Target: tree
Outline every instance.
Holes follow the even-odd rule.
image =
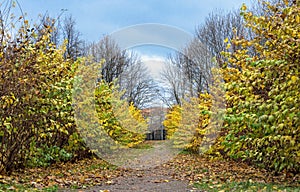
[[[57,18],[50,17],[48,13],[46,13],[42,16],[41,17],[39,22],[35,26],[38,35],[41,36],[45,33],[45,29],[49,34],[50,32],[50,38],[51,42],[55,44],[57,47],[63,45],[64,43],[66,47],[66,51],[64,54],[65,59],[71,59],[76,60],[78,57],[83,56],[84,52],[84,41],[80,39],[81,34],[80,33],[76,28],[76,22],[72,15],[66,16],[65,16],[63,20],[61,20],[61,16],[62,16],[65,10],[61,9],[63,10]]]
[[[174,55],[169,57],[169,63],[166,68],[163,73],[163,79],[166,80],[169,87],[169,93],[175,101],[175,103],[180,105],[180,100],[189,97],[197,97],[202,93],[211,91],[208,89],[212,82],[212,74],[211,69],[216,66],[221,67],[226,58],[220,54],[228,48],[228,43],[234,36],[250,38],[250,34],[243,25],[243,20],[238,11],[232,11],[226,14],[220,11],[212,13],[206,18],[204,23],[197,28],[196,33],[196,37],[182,50]],[[231,46],[230,51],[237,49],[238,47]],[[215,57],[215,62],[213,61]]]
[[[235,36],[242,37],[246,37],[248,34],[243,24],[243,19],[240,15],[238,10],[237,10],[226,13],[221,12],[223,11],[217,11],[210,13],[208,17],[206,18],[204,24],[197,27],[196,34],[197,38],[207,47],[210,52],[216,59],[219,67],[222,67],[222,63],[224,62],[224,58],[221,53],[226,50],[227,45],[227,41],[229,41]],[[232,47],[232,49],[236,49],[236,47]]]
[[[163,100],[167,105],[171,106],[175,104],[176,105],[181,105],[182,99],[184,99],[187,93],[187,82],[184,76],[182,69],[177,66],[176,65],[176,61],[173,60],[176,58],[169,57],[169,61],[166,62],[162,74],[162,80],[164,80],[165,81],[163,86],[168,98],[164,98],[166,97],[165,95],[161,95]]]
[[[119,89],[125,92],[122,98],[127,98],[128,102],[132,102],[137,108],[141,108],[151,101],[153,97],[153,91],[154,83],[138,56],[133,52],[125,50],[121,50],[115,41],[108,36],[106,36],[97,43],[92,43],[88,46],[86,55],[91,55],[94,60],[98,62],[104,59],[104,63],[101,67],[100,75],[101,73],[101,79],[105,80],[108,83],[114,83],[119,86]]]
[[[170,94],[172,99],[176,104],[181,105],[181,100],[190,97],[198,97],[200,93],[209,92],[209,86],[211,82],[212,75],[211,74],[211,68],[215,65],[213,62],[212,56],[209,51],[199,40],[195,38],[189,45],[180,52],[175,53],[175,55],[170,55],[163,71],[162,76],[163,80],[165,80],[168,88],[169,96]]]
[[[83,55],[83,42],[80,38],[80,32],[76,30],[75,26],[76,24],[75,19],[70,15],[64,18],[61,28],[62,32],[63,40],[65,40],[67,41],[66,46],[65,58],[70,58],[74,60]]]
[[[53,42],[56,46],[60,45],[60,31],[59,27],[58,20],[55,19],[49,16],[48,13],[46,13],[42,16],[40,16],[40,19],[38,23],[36,24],[35,25],[35,30],[37,31],[37,35],[39,36],[43,36],[43,35],[48,28],[48,31],[51,35],[50,40],[51,38],[51,42]]]
[[[118,82],[119,82],[120,89],[124,90],[125,92],[123,96],[123,98],[127,98],[127,101],[134,104],[134,106],[140,109],[145,107],[149,105],[154,99],[156,97],[155,92],[156,87],[157,87],[155,83],[149,74],[149,72],[147,68],[143,64],[140,60],[137,60],[137,62],[131,64],[121,75]]]
[[[94,60],[94,61],[99,62],[103,59],[104,59],[104,63],[101,67],[101,78],[105,80],[107,83],[111,83],[120,77],[120,76],[130,64],[136,62],[136,58],[135,57],[131,57],[128,55],[126,50],[121,50],[118,46],[116,42],[108,36],[103,37],[98,43],[91,43],[88,47],[87,55],[91,55]]]

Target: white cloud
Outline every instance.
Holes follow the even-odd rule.
[[[160,78],[160,74],[162,71],[163,70],[166,58],[161,56],[155,55],[142,55],[140,56],[141,60],[149,70],[151,75],[155,80],[159,80]]]

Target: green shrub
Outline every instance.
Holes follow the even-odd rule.
[[[63,149],[59,148],[61,147],[53,146],[49,147],[45,145],[44,145],[39,148],[31,149],[31,154],[29,159],[27,160],[26,165],[32,167],[45,167],[57,162],[64,162],[69,160],[72,158],[72,154],[65,151],[67,150]]]
[[[300,93],[300,56],[300,46],[299,41],[300,27],[300,9],[296,4],[289,6],[283,4],[267,7],[263,16],[256,16],[250,12],[242,11],[247,25],[257,34],[253,40],[248,40],[237,37],[231,43],[236,47],[241,47],[233,53],[226,53],[230,67],[224,68],[224,76],[226,92],[227,107],[227,116],[225,117],[227,134],[223,137],[222,144],[229,157],[249,162],[277,172],[284,171],[282,170],[299,173],[300,169],[300,101],[299,97]],[[249,47],[257,53],[253,57],[248,53]]]

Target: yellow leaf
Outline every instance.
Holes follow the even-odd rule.
[[[84,183],[85,182],[85,178],[86,177],[82,176],[79,178],[80,182],[80,183]]]
[[[228,42],[228,38],[227,37],[224,41],[224,43],[227,43]]]
[[[229,42],[226,47],[226,49],[228,49],[232,46],[231,45]]]
[[[296,22],[299,23],[300,23],[300,16],[298,15],[296,15]]]
[[[242,11],[244,11],[248,8],[247,7],[243,2],[243,4],[241,8]]]
[[[291,79],[292,83],[296,83],[298,79],[298,77],[294,76],[292,76]]]

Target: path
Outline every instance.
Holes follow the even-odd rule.
[[[172,178],[172,171],[168,170],[148,169],[146,170],[137,170],[133,172],[114,179],[109,183],[102,186],[95,186],[85,191],[94,192],[98,192],[102,190],[106,190],[110,192],[130,192],[134,191],[139,192],[175,192],[200,191],[195,189],[189,186],[187,181],[176,180]]]
[[[163,163],[169,160],[175,156],[175,151],[167,150],[167,143],[162,141],[153,141],[153,148],[146,150],[148,155],[143,155],[137,157],[133,162],[129,162],[127,167],[134,168],[126,170],[122,175],[107,182],[103,185],[99,186],[95,186],[88,189],[78,191],[82,191],[97,192],[101,191],[118,192],[130,192],[134,191],[139,192],[185,192],[189,191],[192,192],[201,191],[196,189],[189,185],[188,181],[179,180],[173,179],[175,174],[173,170],[164,166]]]

